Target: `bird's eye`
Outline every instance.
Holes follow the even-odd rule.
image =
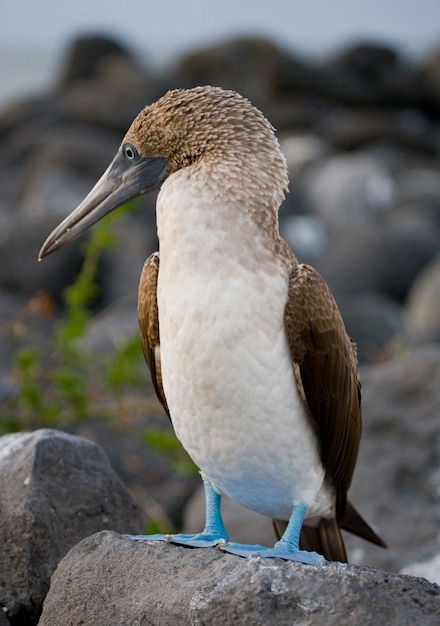
[[[130,144],[125,144],[123,148],[124,155],[130,160],[134,160],[137,156],[137,152],[135,148]]]

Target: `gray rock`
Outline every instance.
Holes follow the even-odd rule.
[[[171,428],[169,421],[155,397],[153,389],[147,384],[144,395],[132,401],[129,418],[122,429],[120,419],[89,419],[85,422],[78,422],[69,426],[66,430],[70,433],[83,437],[98,444],[104,451],[112,466],[142,509],[142,520],[148,526],[153,522],[165,532],[173,532],[182,526],[182,513],[186,502],[200,483],[200,477],[197,472],[190,473],[176,470],[175,456],[145,443],[146,433],[164,431]]]
[[[399,220],[397,215],[384,214],[364,223],[341,225],[329,234],[328,254],[316,263],[316,267],[322,274],[334,293],[381,292],[401,302],[405,300],[412,284],[419,273],[434,257],[440,249],[440,230],[436,228],[426,219]]]
[[[250,99],[257,105],[267,110],[268,100],[272,99],[279,80],[286,66],[294,64],[294,60],[274,43],[263,37],[239,37],[191,52],[182,58],[176,69],[174,79],[176,86],[189,87],[206,84],[216,85],[231,89],[235,89]]]
[[[394,300],[382,293],[364,292],[357,294],[334,294],[343,318],[348,334],[356,341],[359,363],[376,363],[388,359],[393,349],[393,344],[402,333],[403,327],[403,307]]]
[[[347,46],[331,58],[326,66],[326,71],[335,73],[337,90],[337,94],[341,99],[354,105],[374,103],[384,105],[405,102],[409,104],[415,104],[419,103],[420,82],[417,74],[414,69],[398,51],[388,45],[372,41],[363,41]]]
[[[316,261],[324,256],[327,250],[328,240],[327,233],[321,220],[318,216],[312,215],[291,215],[280,221],[280,231],[282,235],[301,262],[309,263],[313,265]]]
[[[386,162],[362,152],[335,154],[324,160],[317,162],[309,168],[300,184],[304,186],[304,193],[309,199],[309,203],[313,212],[319,214],[327,224],[352,222],[358,225],[377,212],[387,208],[391,200],[394,187],[393,179],[386,166]]]
[[[435,583],[440,585],[440,551],[432,557],[423,561],[412,563],[401,569],[400,573],[413,576],[422,576]]]
[[[78,272],[80,258],[78,242],[60,252],[55,261],[51,259],[39,264],[37,260],[38,251],[51,230],[80,202],[107,166],[120,141],[110,134],[78,123],[74,125],[66,124],[55,132],[46,132],[46,136],[30,142],[31,152],[23,161],[21,168],[24,174],[19,196],[14,200],[10,197],[2,213],[2,227],[0,235],[1,250],[0,255],[0,287],[32,296],[37,290],[44,290],[61,299],[62,291]],[[13,143],[13,137],[2,147],[6,152],[8,144]]]
[[[101,532],[75,546],[59,565],[52,578],[51,587],[45,601],[39,626],[86,624],[96,626],[158,625],[223,624],[252,625],[307,624],[333,626],[362,624],[368,626],[385,623],[389,626],[407,624],[428,626],[438,624],[440,619],[440,588],[422,579],[393,575],[372,569],[336,564],[316,567],[277,560],[266,560],[255,557],[247,559],[225,554],[214,548],[194,550],[162,543],[134,542],[109,532]]]
[[[69,47],[65,56],[64,65],[59,81],[60,86],[64,87],[70,84],[75,84],[79,81],[86,81],[94,78],[102,71],[102,66],[117,59],[122,59],[134,64],[134,62],[129,53],[121,43],[110,37],[98,33],[93,35],[82,35],[73,40]]]
[[[53,430],[44,429],[31,433],[6,435],[0,439],[0,475],[1,479],[0,508],[2,515],[0,530],[0,605],[5,607],[11,624],[34,624],[38,618],[42,602],[48,590],[50,577],[61,559],[71,547],[84,538],[102,529],[136,533],[142,530],[138,507],[111,468],[103,452],[96,444]]]
[[[406,307],[406,323],[407,331],[411,340],[418,343],[440,342],[440,255],[433,259],[418,276],[414,282],[408,296]]]
[[[433,49],[429,50],[425,58],[421,62],[419,69],[422,85],[424,88],[424,95],[426,99],[426,104],[430,110],[438,113],[440,102],[440,45],[436,45]]]
[[[280,139],[280,143],[282,151],[286,158],[290,179],[293,180],[309,165],[322,159],[329,156],[331,152],[331,147],[327,142],[317,135],[302,133],[285,133]]]
[[[3,607],[0,607],[0,626],[10,626],[10,623],[5,614],[3,611]]]
[[[363,433],[358,461],[349,497],[388,544],[388,550],[382,550],[345,534],[352,562],[366,564],[386,570],[397,571],[414,562],[430,559],[440,550],[439,538],[440,518],[439,496],[440,462],[440,430],[438,414],[440,403],[440,346],[432,345],[417,349],[390,362],[361,369],[363,416]],[[429,576],[431,570],[427,567],[424,576]]]
[[[132,121],[142,108],[158,98],[165,89],[144,64],[139,62],[124,45],[114,39],[100,35],[83,35],[73,41],[67,52],[68,57],[62,73],[56,94],[56,99],[60,112],[67,118],[86,120],[96,125],[114,129],[121,133],[121,138]]]
[[[418,111],[414,109],[388,110],[382,107],[355,110],[351,109],[340,109],[325,117],[317,126],[315,130],[335,147],[344,150],[352,150],[379,142],[411,150],[423,152],[431,155],[436,153],[438,149],[437,127]]]
[[[396,177],[396,184],[393,202],[396,206],[403,205],[425,204],[432,207],[431,211],[434,217],[440,222],[440,174],[436,163],[433,163],[431,167],[417,166],[404,168]]]

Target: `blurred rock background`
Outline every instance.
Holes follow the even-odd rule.
[[[185,54],[166,72],[153,71],[117,39],[97,33],[73,40],[51,88],[33,97],[14,101],[0,111],[0,413],[2,432],[51,426],[98,441],[144,511],[144,522],[165,528],[201,526],[203,510],[197,490],[199,479],[174,448],[168,453],[162,439],[148,437],[148,429],[169,427],[148,382],[148,373],[138,351],[135,358],[140,382],[112,398],[103,386],[100,368],[137,333],[136,298],[138,279],[145,258],[156,248],[154,197],[144,198],[112,225],[116,243],[101,256],[98,268],[99,289],[91,308],[92,316],[80,340],[80,349],[93,356],[93,375],[88,382],[86,415],[45,414],[44,409],[23,413],[23,372],[16,363],[23,346],[38,350],[42,360],[32,364],[33,371],[49,366],[54,354],[53,332],[64,311],[64,288],[74,281],[82,264],[84,238],[38,264],[38,251],[49,232],[77,205],[108,165],[134,115],[170,88],[210,84],[235,89],[252,100],[275,125],[290,169],[290,192],[280,211],[280,230],[302,262],[310,262],[323,274],[334,293],[349,331],[358,343],[364,394],[364,438],[350,498],[391,546],[387,552],[350,540],[351,560],[395,571],[423,560],[419,574],[440,581],[438,566],[440,515],[440,164],[440,47],[414,61],[389,44],[367,41],[341,47],[319,60],[302,57],[262,37],[235,38]],[[272,542],[270,524],[227,504],[227,518],[236,540],[244,526],[247,541]],[[83,376],[90,377],[90,364]]]

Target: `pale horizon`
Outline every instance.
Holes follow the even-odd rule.
[[[244,0],[239,3],[235,0],[224,0],[213,5],[205,0],[170,0],[154,4],[145,0],[127,0],[123,3],[113,0],[77,0],[73,3],[61,3],[55,0],[19,0],[2,4],[0,26],[0,103],[24,93],[38,91],[50,85],[61,63],[68,44],[78,35],[86,33],[102,33],[115,37],[152,65],[158,67],[165,65],[183,53],[239,35],[259,35],[270,39],[284,47],[304,55],[320,55],[333,52],[355,41],[375,41],[396,47],[405,55],[413,58],[440,44],[440,2],[436,0],[420,0],[416,3],[393,0],[371,0],[367,3],[354,0],[335,0],[331,3],[315,0],[304,3],[297,0]]]

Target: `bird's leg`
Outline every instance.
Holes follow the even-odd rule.
[[[273,548],[269,548],[259,545],[252,545],[229,543],[222,547],[222,550],[241,556],[247,557],[254,554],[264,558],[270,557],[275,558],[275,557],[314,565],[326,563],[324,557],[315,552],[311,552],[304,550],[300,550],[299,545],[300,534],[307,507],[301,504],[294,505],[289,522],[283,535]]]
[[[172,543],[194,547],[209,547],[228,542],[229,538],[225,529],[221,515],[220,505],[221,499],[221,495],[217,493],[209,483],[204,481],[206,513],[206,520],[204,529],[201,533],[195,534],[166,534],[144,535],[125,535],[126,538],[142,541],[166,541]]]

